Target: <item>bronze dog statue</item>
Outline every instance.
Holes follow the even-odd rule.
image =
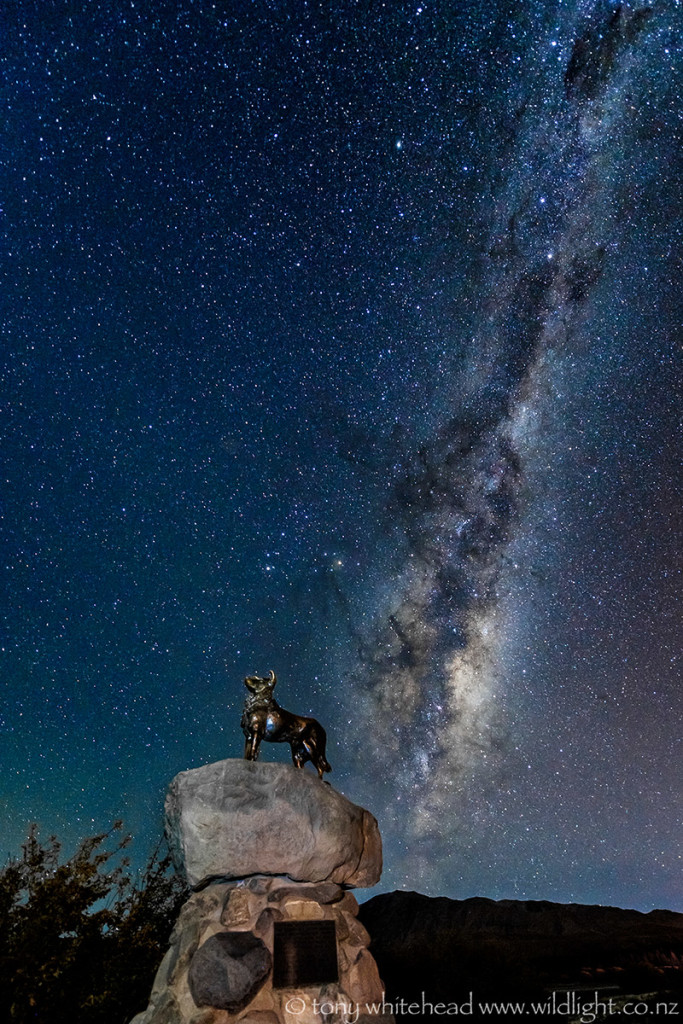
[[[271,670],[269,677],[249,676],[245,678],[245,684],[249,692],[245,702],[241,725],[246,738],[244,758],[253,761],[257,760],[262,740],[273,742],[286,742],[290,744],[293,763],[298,768],[303,768],[306,761],[311,761],[321,780],[324,773],[332,770],[325,757],[326,733],[323,727],[313,718],[296,715],[281,708],[273,697],[273,690],[277,681],[275,672]]]

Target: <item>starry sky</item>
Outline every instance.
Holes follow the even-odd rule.
[[[159,836],[163,790],[176,772],[242,753],[243,676],[276,669],[280,704],[324,722],[335,787],[376,813],[386,845],[382,890],[683,909],[681,880],[680,465],[683,197],[683,8],[679,0],[617,5],[589,0],[173,0],[6,0],[0,13],[3,124],[0,146],[0,397],[2,556],[0,734],[2,853],[17,853],[31,820],[69,845],[123,817],[141,863]],[[288,760],[288,748],[268,745],[263,759]]]

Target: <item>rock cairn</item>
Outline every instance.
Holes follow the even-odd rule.
[[[381,840],[375,818],[308,772],[281,764],[228,760],[178,774],[169,787],[165,805],[167,834],[176,866],[194,891],[182,909],[156,977],[147,1010],[134,1018],[133,1024],[329,1024],[376,1020],[384,991],[369,947],[369,935],[358,919],[358,903],[349,888],[370,886],[379,881],[382,865]]]

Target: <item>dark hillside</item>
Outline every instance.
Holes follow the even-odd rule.
[[[472,1016],[476,1017],[478,1002],[509,998],[547,1000],[555,992],[573,992],[580,1002],[611,997],[615,1008],[632,994],[649,1005],[669,999],[665,1012],[661,1006],[657,1015],[680,1020],[680,1002],[683,986],[683,915],[664,910],[645,913],[608,907],[474,898],[461,901],[400,891],[376,896],[361,906],[361,919],[373,938],[371,948],[386,987],[388,1000],[422,1001],[422,992],[429,1003],[461,1004],[474,992]],[[634,1015],[650,1015],[643,1005]],[[569,1006],[563,1016],[573,1019]]]

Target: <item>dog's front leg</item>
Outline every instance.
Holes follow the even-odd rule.
[[[255,729],[246,740],[244,757],[248,760],[255,761],[258,757],[261,740],[259,732]]]

